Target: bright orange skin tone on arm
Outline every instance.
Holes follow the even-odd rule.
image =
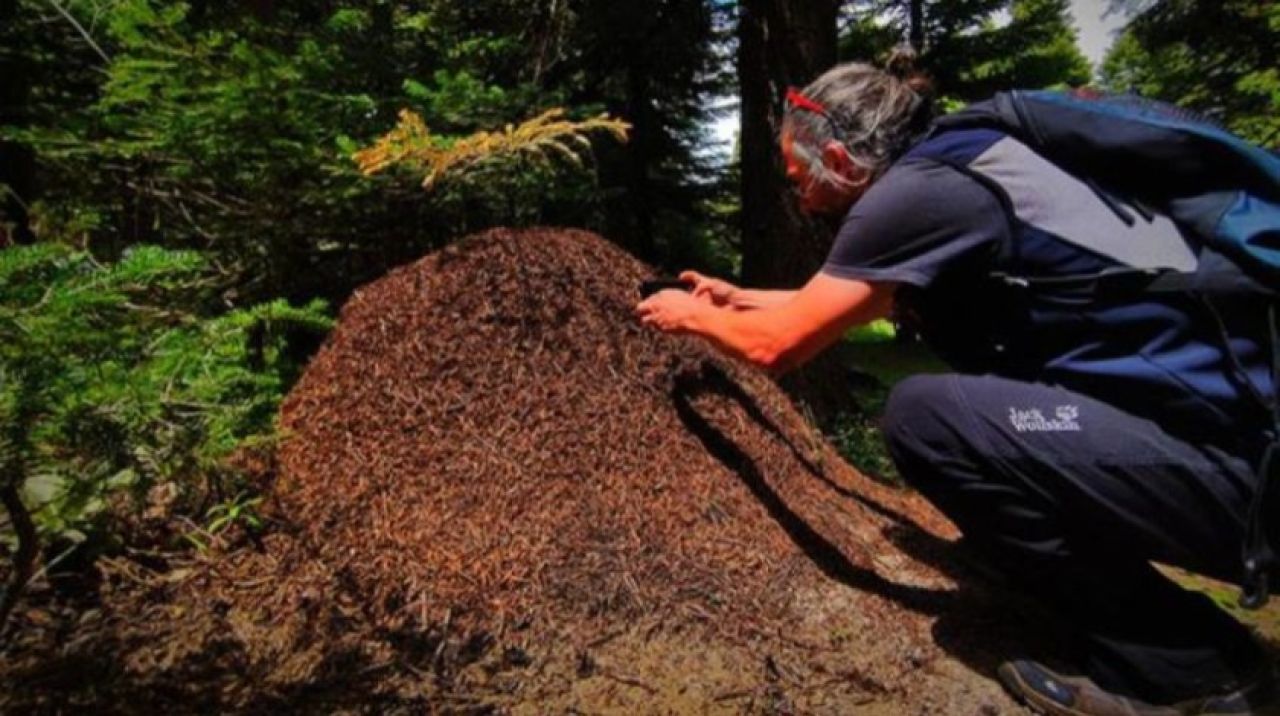
[[[660,292],[638,305],[636,311],[643,323],[671,333],[691,333],[704,337],[722,350],[774,373],[781,373],[805,362],[839,338],[848,328],[887,316],[891,311],[895,286],[840,278],[818,273],[799,291],[765,307],[737,311],[732,305],[674,290]],[[809,181],[807,166],[794,156],[790,136],[783,135],[782,148],[788,177],[798,188],[801,208],[810,213],[843,214],[869,185],[867,173],[852,162],[843,147],[834,141],[823,150],[823,164],[847,179],[848,185],[833,186]]]
[[[850,327],[887,316],[892,309],[893,287],[817,274],[791,301],[776,307],[749,311],[735,311],[720,309],[701,303],[687,314],[677,331],[697,334],[709,340],[726,353],[742,358],[772,373],[783,373],[807,361],[839,338]]]
[[[692,333],[709,340],[724,352],[752,363],[772,373],[782,373],[802,364],[839,338],[848,328],[887,316],[892,308],[894,286],[837,278],[818,273],[792,300],[775,307],[744,311],[715,306],[681,291],[662,291],[636,307],[643,323],[671,333]]]

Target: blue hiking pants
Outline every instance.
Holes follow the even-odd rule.
[[[903,477],[955,522],[972,544],[1015,583],[1067,618],[1081,638],[1083,669],[1097,684],[1111,691],[1165,703],[1203,695],[1248,676],[1263,664],[1264,656],[1247,629],[1202,595],[1182,589],[1151,566],[1152,559],[1234,583],[1240,579],[1242,534],[1256,478],[1250,460],[1172,436],[1155,423],[1061,387],[986,376],[932,375],[912,377],[897,386],[889,398],[883,428],[890,451]]]

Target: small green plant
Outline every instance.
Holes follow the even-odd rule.
[[[217,534],[234,525],[241,525],[253,529],[258,529],[262,526],[262,522],[256,511],[257,506],[262,502],[261,496],[250,497],[241,491],[231,500],[214,506],[208,511],[206,516],[212,519],[206,529],[210,534]]]
[[[243,491],[238,493],[230,500],[215,505],[206,512],[205,516],[208,521],[205,526],[196,528],[184,534],[182,538],[200,551],[206,551],[214,540],[233,527],[238,526],[250,532],[256,532],[262,528],[264,522],[258,512],[258,508],[262,501],[262,496],[252,496]]]
[[[884,482],[898,484],[901,480],[886,449],[879,429],[868,415],[856,412],[847,412],[836,416],[828,425],[824,426],[824,432],[828,439],[845,460],[862,472]]]

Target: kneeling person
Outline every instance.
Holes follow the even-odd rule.
[[[1191,294],[1173,293],[1090,298],[1025,289],[1026,282],[998,278],[1080,276],[1133,265],[1135,245],[1165,266],[1195,264],[1195,254],[1169,219],[1130,206],[1140,219],[1001,131],[977,127],[928,132],[931,111],[921,81],[859,63],[834,67],[802,92],[790,91],[780,147],[804,210],[844,216],[825,266],[799,291],[753,291],[689,272],[693,292],[664,291],[639,304],[636,312],[647,325],[706,337],[724,351],[778,372],[802,363],[852,327],[897,312],[916,321],[925,337],[957,373],[914,377],[895,387],[886,409],[883,432],[901,474],[953,520],[981,553],[1018,583],[1072,621],[1081,635],[1081,677],[1062,676],[1031,660],[1013,660],[1000,667],[1001,679],[1016,695],[1045,712],[1071,714],[1266,712],[1278,703],[1270,664],[1245,628],[1203,596],[1182,589],[1150,566],[1153,559],[1233,582],[1240,581],[1243,533],[1269,419],[1263,403],[1272,396],[1264,304],[1247,298],[1210,308]]]

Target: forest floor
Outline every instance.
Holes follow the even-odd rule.
[[[167,548],[182,530],[155,501],[124,553],[39,578],[17,613],[0,654],[0,712],[45,713],[91,707],[103,712],[274,712],[992,714],[1023,713],[992,679],[999,661],[1018,656],[1060,661],[1069,635],[1044,614],[977,568],[950,524],[915,494],[850,467],[768,379],[720,358],[698,341],[645,331],[631,317],[635,288],[649,270],[597,237],[577,231],[487,233],[398,270],[358,292],[281,410],[282,443],[259,464],[269,528],[260,532],[235,531],[202,553]],[[870,426],[888,383],[931,364],[911,347],[878,344],[853,350],[855,366],[880,381],[834,441],[873,474],[885,464]],[[1274,609],[1249,618],[1272,635]],[[1207,586],[1221,600],[1230,588]]]

